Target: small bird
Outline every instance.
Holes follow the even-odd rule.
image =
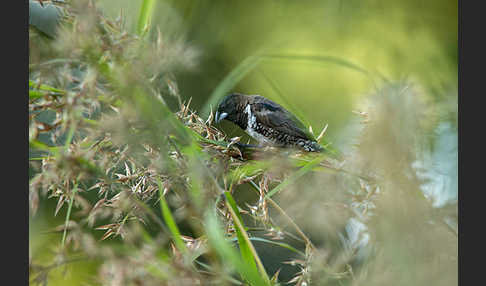
[[[319,152],[323,150],[323,147],[319,145],[311,134],[307,132],[305,127],[297,118],[284,108],[278,104],[260,95],[246,95],[237,93],[233,93],[225,97],[219,104],[215,117],[215,122],[218,123],[224,119],[228,120],[234,123],[244,130],[261,144],[265,146],[294,147],[310,152]]]

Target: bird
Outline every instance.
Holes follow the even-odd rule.
[[[263,146],[269,146],[290,148],[294,148],[310,152],[322,152],[323,146],[319,145],[313,135],[308,132],[304,125],[290,112],[280,105],[260,95],[247,95],[239,93],[231,93],[223,98],[218,105],[215,117],[215,122],[218,123],[224,120],[230,121],[237,125]]]

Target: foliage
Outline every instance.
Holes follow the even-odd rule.
[[[47,283],[58,268],[82,271],[68,266],[78,261],[93,262],[96,268],[86,282],[105,285],[179,285],[224,284],[274,285],[288,282],[298,285],[408,285],[453,284],[457,277],[457,235],[445,220],[449,215],[434,208],[421,191],[422,182],[413,166],[427,121],[422,120],[428,107],[421,99],[420,94],[410,83],[394,83],[383,87],[370,102],[367,110],[358,114],[363,127],[358,137],[358,145],[340,161],[325,153],[318,155],[274,148],[264,150],[241,147],[239,137],[230,138],[213,124],[213,114],[208,103],[208,119],[201,118],[180,95],[175,74],[179,70],[192,68],[197,64],[198,52],[182,42],[167,38],[159,31],[148,31],[153,1],[144,1],[136,34],[127,33],[122,16],[114,21],[104,16],[91,1],[77,1],[70,6],[54,41],[44,45],[32,46],[29,73],[30,214],[33,221],[43,204],[56,200],[56,208],[47,210],[53,217],[65,212],[63,223],[51,231],[59,235],[48,244],[53,254],[48,260],[37,255],[37,249],[31,249],[29,274],[32,283]],[[364,237],[355,238],[342,232],[350,218],[367,224],[368,245],[362,244]],[[215,100],[242,77],[238,68],[212,93]],[[41,36],[31,31],[29,41],[37,43]],[[272,262],[275,252],[289,254]],[[175,111],[170,105],[171,100],[178,102]],[[272,269],[271,264],[277,264],[279,270]]]

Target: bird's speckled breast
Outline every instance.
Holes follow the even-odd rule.
[[[258,132],[257,131],[257,125],[256,116],[252,113],[250,104],[248,104],[244,111],[247,115],[248,120],[246,129],[245,130],[249,135],[258,141],[262,144],[271,144],[275,143],[274,141],[264,136]]]

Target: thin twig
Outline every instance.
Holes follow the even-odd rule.
[[[265,197],[266,200],[271,203],[273,207],[279,211],[289,222],[294,228],[304,241],[314,249],[315,249],[315,247],[308,237],[304,234],[297,224],[286,214],[284,210],[279,207],[277,203],[270,198],[269,197]],[[258,193],[260,193],[259,187],[251,180],[250,182],[251,186],[253,186]]]
[[[67,230],[71,212],[75,196],[77,189],[77,182],[76,182],[72,191],[71,198],[70,202],[69,203],[65,221],[65,225],[64,229],[61,243],[63,248],[65,246],[65,242],[67,234]],[[69,189],[69,181],[68,183],[68,191]]]

